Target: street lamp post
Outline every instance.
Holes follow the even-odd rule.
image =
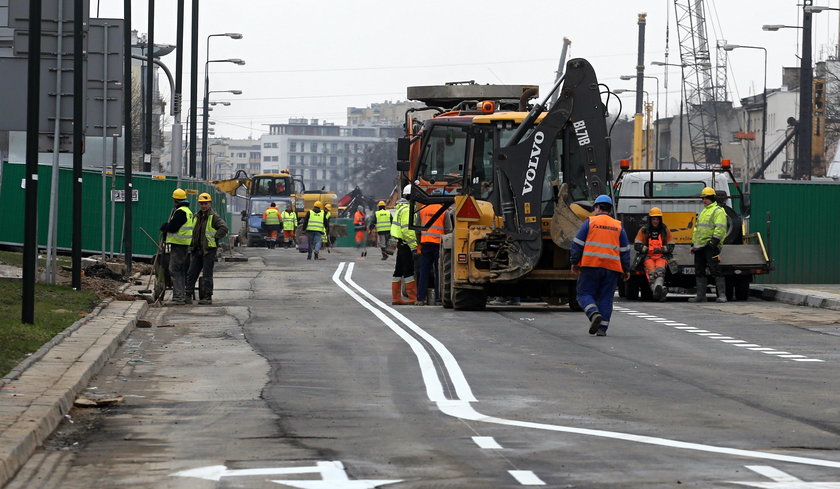
[[[760,165],[763,165],[766,154],[767,109],[767,49],[763,47],[759,46],[738,45],[732,44],[727,44],[722,47],[727,51],[732,51],[739,48],[748,49],[755,49],[763,51],[764,59],[764,80],[762,96],[762,128],[761,151],[761,158]],[[745,189],[746,193],[749,194],[750,180],[750,163],[748,158],[747,167]]]
[[[242,34],[238,33],[222,33],[218,34],[212,34],[207,36],[206,47],[205,77],[204,82],[205,93],[204,94],[204,125],[206,128],[207,112],[207,108],[209,89],[209,75],[208,70],[210,62],[229,62],[240,65],[244,65],[244,61],[240,59],[210,60],[209,53],[210,38],[215,37],[226,37],[237,40],[242,39]],[[207,134],[205,129],[202,134],[202,178],[206,179],[207,173],[207,164],[206,160],[207,156]]]
[[[655,128],[656,126],[655,153],[656,157],[655,161],[655,165],[658,169],[659,165],[660,156],[659,149],[659,135],[660,131],[659,122],[660,121],[659,110],[660,101],[659,94],[659,81],[658,77],[646,75],[642,78],[649,79],[654,79],[656,83],[656,110],[655,115],[656,119]],[[619,78],[626,81],[634,80],[638,77],[634,75],[624,75]]]

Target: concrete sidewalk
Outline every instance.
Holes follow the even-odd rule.
[[[69,412],[77,396],[130,333],[149,306],[145,301],[107,301],[90,314],[60,334],[0,381],[0,487],[4,486],[59,424],[64,416]]]
[[[840,311],[840,284],[751,284],[751,295],[765,300],[776,301],[794,305],[836,310]]]

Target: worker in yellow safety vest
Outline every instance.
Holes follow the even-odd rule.
[[[417,247],[417,241],[416,232],[409,228],[410,220],[409,204],[405,196],[409,195],[411,189],[410,184],[404,187],[403,192],[404,197],[399,199],[396,204],[394,216],[390,230],[391,237],[397,239],[397,251],[391,287],[392,291],[392,305],[410,305],[416,301],[417,291],[417,286],[414,275],[414,251]],[[403,299],[401,287],[405,284],[407,300]]]
[[[165,241],[169,249],[169,268],[172,284],[172,300],[166,304],[175,306],[191,303],[191,299],[186,294],[186,265],[188,254],[188,250],[192,240],[195,223],[195,218],[189,207],[186,193],[183,189],[177,188],[173,191],[172,197],[174,205],[168,221],[161,225],[160,230],[166,236]]]
[[[393,220],[391,213],[385,207],[385,201],[378,201],[378,209],[375,213],[375,227],[378,238],[378,242],[382,255],[382,260],[387,260],[390,253],[388,251],[388,241],[390,237],[390,231]]]
[[[285,210],[283,211],[281,216],[282,220],[284,248],[290,248],[293,244],[295,232],[298,222],[297,215],[294,211],[291,203],[288,203]]]
[[[327,228],[326,223],[326,217],[325,213],[322,209],[323,205],[320,201],[316,201],[312,209],[305,215],[302,225],[308,238],[308,249],[307,260],[311,260],[314,251],[315,260],[319,260],[319,253],[321,248],[323,236]]]
[[[691,252],[694,256],[696,289],[696,296],[689,299],[689,302],[705,302],[708,279],[706,273],[707,267],[710,275],[714,277],[717,297],[716,302],[723,303],[727,302],[726,295],[725,277],[720,273],[720,255],[727,230],[727,217],[725,209],[718,205],[716,199],[716,190],[710,187],[705,187],[701,192],[701,196],[704,206],[697,219],[693,231]]]
[[[272,249],[276,248],[276,243],[279,232],[281,228],[281,218],[279,209],[276,208],[276,203],[271,202],[269,207],[264,212],[262,216],[262,227],[266,230],[265,239],[267,248]]]
[[[213,273],[219,241],[227,235],[228,229],[226,222],[212,209],[212,196],[208,193],[203,193],[198,196],[199,210],[195,215],[195,223],[191,245],[191,255],[190,264],[187,274],[187,280],[186,289],[189,297],[192,298],[195,285],[201,273],[198,305],[212,305],[213,282]]]

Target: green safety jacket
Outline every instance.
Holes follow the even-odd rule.
[[[190,246],[192,239],[196,219],[192,211],[187,206],[183,206],[176,209],[175,212],[182,211],[186,214],[186,222],[174,233],[167,233],[166,243]]]
[[[416,232],[410,229],[409,230],[410,212],[408,203],[398,204],[397,205],[397,213],[391,228],[391,236],[400,239],[405,243],[413,250],[417,248],[417,241]]]
[[[306,231],[311,231],[323,233],[325,232],[325,227],[324,223],[325,219],[325,215],[323,212],[317,213],[312,212],[314,211],[309,211],[308,221],[307,224]]]
[[[709,243],[713,237],[717,237],[720,242],[719,247],[722,247],[727,231],[727,216],[725,210],[714,202],[705,207],[700,213],[694,226],[692,242],[694,247],[700,247]]]
[[[215,238],[217,229],[213,227],[213,222],[212,215],[209,215],[207,221],[205,231],[205,235],[207,243],[208,248],[215,248],[218,246]]]
[[[294,230],[297,225],[297,214],[293,211],[291,212],[287,211],[283,211],[282,215],[283,227],[284,230]]]
[[[391,213],[387,210],[383,209],[375,212],[376,222],[376,230],[378,233],[383,232],[389,232],[391,227],[392,222]]]

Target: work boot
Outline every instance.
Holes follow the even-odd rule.
[[[401,288],[401,281],[392,281],[392,305],[407,305],[413,303],[405,301],[402,299]]]
[[[416,281],[412,279],[410,282],[406,282],[406,294],[408,298],[409,303],[413,303],[417,301],[417,285]]]
[[[589,334],[594,336],[599,329],[603,320],[602,316],[599,312],[595,312],[590,319],[590,323]]]
[[[198,300],[198,304],[201,305],[212,305],[212,300],[209,298],[206,298]]]
[[[319,260],[319,252],[314,252],[314,258],[315,260]]]
[[[718,276],[720,277],[715,277],[716,291],[717,296],[716,301],[718,303],[727,303],[726,293],[725,276]]]
[[[706,295],[707,279],[704,275],[703,277],[696,277],[696,285],[697,289],[696,296],[687,300],[690,302],[697,303],[701,303],[706,302]]]
[[[659,301],[663,301],[665,296],[664,279],[663,277],[657,277],[651,286],[654,300]]]

